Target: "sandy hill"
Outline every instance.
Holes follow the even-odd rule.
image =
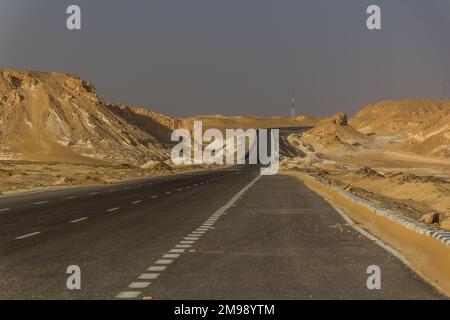
[[[374,133],[384,135],[398,135],[402,137],[403,142],[393,148],[404,151],[411,151],[423,155],[428,155],[444,157],[450,157],[450,101],[436,100],[403,100],[401,101],[386,101],[370,105],[364,108],[353,117],[350,122],[356,128],[361,131],[367,133]]]
[[[160,145],[167,142],[173,129],[183,125],[178,120],[143,109],[137,109],[104,101],[98,97],[92,84],[72,75],[60,73],[33,72],[10,70],[0,70],[0,159],[23,159],[69,162],[82,162],[94,160],[141,164],[151,159],[164,159],[166,151]]]
[[[339,148],[352,149],[357,146],[363,141],[367,139],[366,135],[358,131],[348,124],[347,116],[343,113],[339,113],[328,118],[322,120],[317,123],[315,127],[306,132],[303,137],[305,142],[315,145],[323,150],[332,150]]]
[[[398,147],[402,150],[411,151],[420,154],[436,156],[441,157],[450,158],[450,114],[436,121],[433,126],[426,127],[413,130],[408,136],[408,139]]]
[[[285,127],[308,126],[312,126],[318,122],[319,118],[312,117],[300,116],[294,118],[282,117],[266,117],[250,115],[242,116],[207,115],[201,115],[185,119],[188,123],[193,123],[193,121],[203,121],[203,127],[207,129],[210,128],[216,128],[222,130],[229,128],[229,129],[238,128],[246,129],[251,128],[278,128]]]
[[[380,134],[399,133],[406,131],[410,132],[420,130],[426,130],[432,128],[441,121],[443,117],[450,115],[450,101],[422,100],[403,100],[395,101],[391,100],[377,103],[366,106],[350,119],[351,124],[360,131]]]

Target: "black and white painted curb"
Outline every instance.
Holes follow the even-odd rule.
[[[411,230],[415,231],[419,234],[435,238],[450,248],[450,233],[442,230],[436,229],[428,225],[421,223],[414,219],[403,215],[361,198],[351,193],[329,183],[327,180],[309,175],[307,176],[319,183],[323,184],[335,191],[345,198],[361,205],[378,215],[400,224]]]

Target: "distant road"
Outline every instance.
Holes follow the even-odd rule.
[[[125,299],[129,298],[178,299],[327,299],[332,298],[433,299],[442,297],[392,255],[351,228],[332,207],[295,178],[287,176],[259,176],[259,167],[242,166],[233,168],[194,172],[130,181],[108,186],[67,189],[0,198],[0,299]],[[66,285],[66,267],[77,264],[81,269],[82,290],[67,290]],[[368,290],[366,286],[368,265],[379,265],[382,271],[382,290]]]

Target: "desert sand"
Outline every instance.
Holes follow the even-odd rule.
[[[13,194],[65,187],[100,185],[106,185],[115,183],[123,180],[141,178],[151,176],[167,175],[189,170],[197,170],[214,167],[211,165],[174,165],[169,162],[157,161],[151,161],[140,167],[125,164],[119,165],[92,164],[82,163],[78,164],[74,163],[41,162],[37,161],[13,161],[0,161],[0,196],[12,195]]]
[[[450,101],[408,100],[406,101],[389,101],[368,106],[348,120],[346,114],[338,114],[321,121],[312,129],[303,134],[293,134],[287,138],[290,144],[303,152],[306,156],[283,159],[282,165],[285,170],[306,172],[312,175],[320,177],[356,195],[408,216],[424,222],[427,215],[434,214],[439,216],[438,221],[429,222],[435,227],[448,230],[450,215],[450,157],[447,151],[450,144],[448,128],[449,124]]]

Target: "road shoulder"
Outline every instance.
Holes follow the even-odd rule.
[[[412,269],[436,288],[450,297],[450,249],[440,242],[435,239],[420,234],[384,217],[375,214],[365,207],[361,205],[343,197],[334,190],[302,173],[292,172],[287,173],[288,174],[296,177],[304,182],[306,186],[326,200],[334,207],[339,210],[343,211],[363,229],[397,250]]]

